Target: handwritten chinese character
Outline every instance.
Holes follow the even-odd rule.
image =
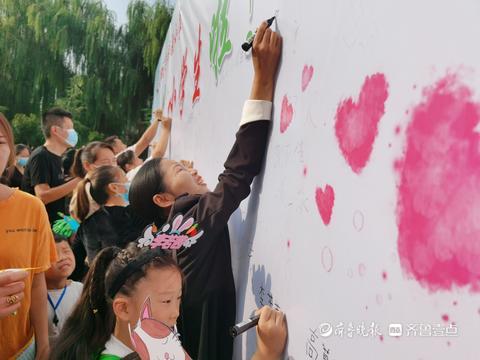
[[[314,346],[308,341],[307,340],[306,347],[306,351],[307,359],[311,359],[314,360],[318,359],[318,352]]]
[[[319,340],[319,335],[318,337],[317,332],[320,330],[317,328],[315,329],[309,329],[311,334],[310,337],[310,341],[313,343],[315,343],[318,338]]]
[[[183,58],[182,65],[180,82],[179,97],[179,108],[180,116],[182,119],[183,115],[183,108],[185,96],[185,83],[187,75],[188,70],[187,63],[187,59],[188,49],[186,49]]]
[[[217,81],[218,81],[218,77],[226,56],[232,52],[232,44],[228,36],[229,23],[227,17],[227,12],[229,5],[229,0],[218,0],[218,5],[217,12],[213,15],[211,28],[211,32],[209,33],[210,43],[210,61]]]
[[[271,307],[273,307],[273,297],[271,293],[269,293],[267,294],[268,300],[268,302]]]
[[[263,287],[261,285],[260,290],[260,302],[261,306],[262,306],[266,305],[264,303],[264,299],[265,291]]]
[[[317,336],[317,331],[319,331],[319,329],[314,329],[316,330],[309,329],[311,334],[310,335],[308,341],[307,339],[306,347],[306,351],[307,359],[318,359],[318,352],[315,345],[314,345],[319,338],[318,334]]]
[[[172,94],[168,103],[168,113],[171,114],[173,113],[174,106],[176,102],[176,92],[175,81],[175,77],[173,77],[173,85]]]
[[[198,43],[198,47],[195,54],[194,59],[194,89],[192,99],[192,104],[199,100],[200,96],[199,80],[200,76],[200,56],[202,43],[201,38],[201,26],[199,23]]]

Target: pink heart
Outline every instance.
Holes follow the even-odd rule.
[[[311,66],[305,65],[303,69],[302,76],[302,92],[304,92],[308,86],[313,76],[314,70],[313,66]]]
[[[294,111],[293,108],[292,104],[290,104],[286,95],[283,97],[282,104],[281,115],[280,128],[280,132],[283,133],[286,131],[292,121]]]
[[[320,188],[316,187],[316,194],[315,196],[317,207],[323,222],[325,225],[329,225],[331,219],[334,203],[335,197],[334,190],[331,186],[327,184],[324,191]]]
[[[480,121],[480,104],[474,97],[475,92],[461,82],[455,74],[450,73],[432,86],[426,88],[422,91],[423,99],[412,111],[411,120],[405,132],[405,145],[402,158],[395,165],[399,178],[397,202],[398,250],[403,270],[430,291],[448,290],[458,291],[457,287],[469,287],[471,291],[480,292],[480,226],[478,215],[480,200],[480,136],[477,131],[477,126]]]
[[[353,171],[358,174],[362,171],[368,161],[372,151],[374,142],[378,132],[378,124],[385,111],[385,103],[388,97],[388,84],[384,75],[379,73],[366,78],[363,84],[358,100],[355,102],[350,98],[342,101],[338,106],[336,116],[335,131],[341,151],[345,159]]]

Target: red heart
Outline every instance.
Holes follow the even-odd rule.
[[[324,191],[320,188],[316,187],[316,193],[315,197],[318,210],[323,221],[325,225],[329,225],[333,209],[335,197],[334,190],[331,186],[327,184]]]
[[[363,84],[358,100],[355,102],[350,98],[342,101],[338,106],[336,116],[335,131],[339,146],[345,159],[355,173],[359,174],[365,166],[369,159],[373,148],[373,144],[378,133],[378,124],[385,111],[385,102],[388,97],[388,84],[383,74],[375,74],[366,78]]]
[[[283,133],[286,131],[290,124],[292,120],[293,116],[293,112],[294,112],[292,104],[290,104],[286,95],[283,97],[282,104],[281,115],[280,128],[280,132]]]
[[[311,66],[305,65],[303,69],[302,76],[302,92],[304,92],[308,86],[313,76],[314,70],[313,66]]]

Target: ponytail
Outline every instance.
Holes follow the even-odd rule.
[[[87,275],[81,296],[70,316],[65,323],[56,343],[51,356],[51,360],[76,359],[92,359],[100,353],[113,332],[115,325],[115,316],[113,312],[112,305],[106,294],[105,283],[105,275],[112,262],[117,256],[121,250],[116,247],[110,247],[102,250],[95,259]]]
[[[108,185],[117,181],[120,170],[117,166],[101,166],[86,175],[84,179],[77,185],[76,192],[76,198],[72,198],[71,207],[74,211],[77,219],[82,222],[89,216],[91,203],[94,202],[100,205],[105,205],[110,196],[107,190]]]
[[[77,177],[84,178],[86,175],[86,171],[83,166],[82,159],[82,154],[85,148],[86,147],[81,147],[81,148],[77,150],[75,155],[74,158],[73,164],[71,168],[71,173],[73,177]]]
[[[89,178],[85,178],[77,185],[76,190],[76,202],[75,206],[76,210],[76,216],[80,222],[84,221],[88,215],[90,211],[90,201],[88,196],[87,191],[89,191],[91,187],[91,182]]]

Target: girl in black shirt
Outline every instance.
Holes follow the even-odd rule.
[[[234,344],[228,330],[235,322],[236,305],[234,279],[231,264],[230,242],[227,224],[230,216],[250,193],[250,185],[261,169],[267,144],[276,71],[281,51],[281,38],[263,23],[256,33],[252,56],[255,73],[250,100],[246,102],[234,145],[225,163],[225,170],[219,177],[219,182],[213,191],[209,191],[205,185],[200,184],[190,172],[178,162],[164,159],[154,159],[143,165],[132,182],[130,201],[134,210],[146,220],[153,221],[158,229],[167,229],[166,223],[172,228],[177,228],[172,223],[178,214],[182,214],[184,219],[192,218],[198,225],[198,234],[204,233],[193,245],[173,250],[173,254],[184,273],[186,282],[178,326],[184,348],[195,360],[227,360],[232,358]]]
[[[104,247],[113,246],[124,248],[129,242],[137,239],[147,224],[131,213],[128,204],[128,194],[129,184],[124,173],[118,166],[102,166],[87,174],[77,187],[77,215],[81,223],[77,233],[76,241],[80,241],[85,247],[89,263],[91,263],[98,252]],[[86,219],[90,211],[90,202],[87,191],[99,206],[101,207]]]

